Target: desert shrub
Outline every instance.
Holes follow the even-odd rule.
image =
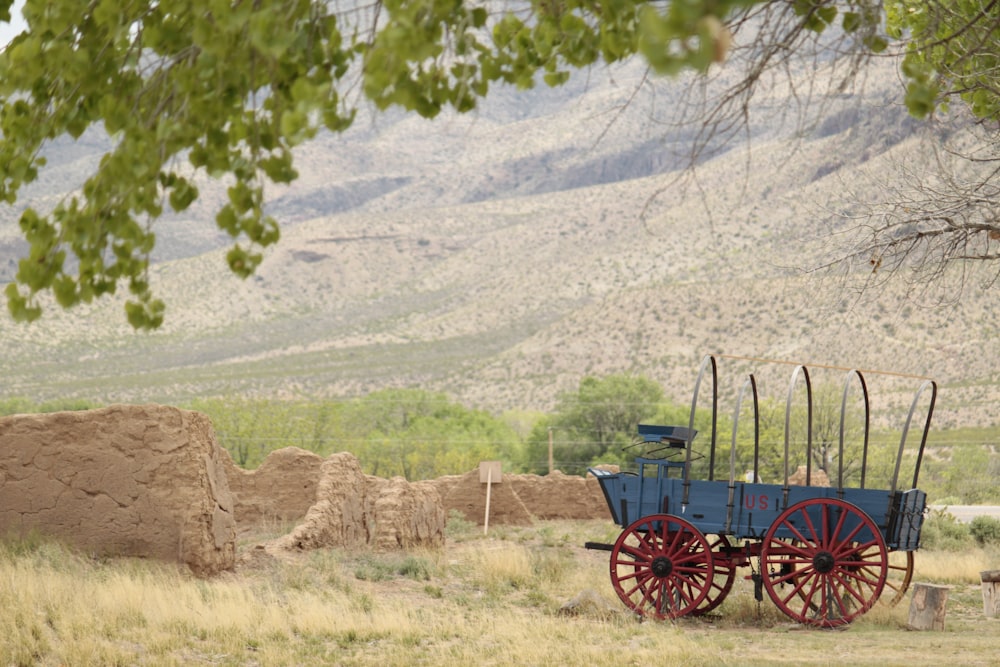
[[[972,536],[967,526],[958,521],[956,517],[945,510],[932,510],[923,525],[921,532],[921,544],[925,548],[949,551],[960,551],[972,545],[973,541]]]
[[[391,580],[398,576],[425,581],[431,579],[432,565],[427,559],[411,555],[390,554],[377,556],[366,555],[358,560],[355,567],[354,574],[357,579],[376,582]]]
[[[448,513],[445,527],[445,531],[448,538],[457,541],[464,541],[473,537],[478,536],[478,527],[475,522],[469,521],[461,511],[451,508]]]
[[[1000,545],[1000,519],[994,517],[984,516],[977,516],[971,522],[969,526],[969,532],[980,546],[995,545]]]

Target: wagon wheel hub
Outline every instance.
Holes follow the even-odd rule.
[[[822,574],[828,573],[834,569],[836,564],[835,559],[832,553],[828,551],[821,551],[813,557],[813,564],[816,571]]]
[[[670,575],[673,570],[673,565],[669,558],[662,556],[658,556],[652,560],[650,567],[653,574],[659,578],[664,578]]]

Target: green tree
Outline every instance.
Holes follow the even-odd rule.
[[[40,404],[22,397],[11,397],[0,401],[0,415],[4,416],[17,414],[40,413],[46,413],[62,411],[73,411],[86,410],[99,407],[83,399],[65,399],[45,402]]]
[[[568,392],[561,395],[552,416],[537,423],[527,441],[525,451],[525,466],[530,472],[547,473],[547,455],[551,428],[553,456],[556,468],[567,474],[583,474],[588,466],[597,463],[628,463],[634,456],[627,449],[637,431],[637,424],[662,413],[665,400],[662,386],[647,378],[622,375],[614,375],[603,378],[589,377],[582,379],[576,392]]]
[[[426,479],[448,474],[460,474],[475,469],[481,461],[500,459],[508,472],[513,470],[520,439],[510,425],[484,411],[470,409],[452,402],[443,394],[410,389],[398,390],[377,391],[355,401],[348,409],[346,428],[352,435],[352,450],[367,473],[384,477],[401,476],[411,480]]]
[[[412,480],[464,473],[475,468],[481,460],[501,459],[507,471],[514,471],[521,439],[506,422],[483,411],[469,409],[451,402],[444,394],[409,389],[380,391],[352,401],[291,401],[230,398],[196,400],[187,407],[209,415],[221,444],[240,467],[255,468],[274,450],[294,446],[325,456],[337,451],[347,451],[357,456],[365,472],[384,477],[400,475]]]
[[[944,496],[961,498],[964,503],[973,504],[985,504],[995,502],[1000,496],[996,489],[996,481],[1000,473],[1000,458],[993,456],[988,448],[977,444],[969,444],[952,447],[950,459],[940,472],[940,476],[944,484],[942,491]]]
[[[759,446],[757,453],[757,474],[762,481],[769,483],[783,483],[785,472],[786,417],[788,424],[788,472],[793,475],[799,467],[807,464],[807,451],[811,452],[811,469],[814,476],[818,470],[827,475],[832,486],[836,484],[840,468],[840,436],[843,387],[831,384],[812,387],[811,450],[808,445],[810,424],[804,387],[794,397],[789,415],[787,399],[762,398],[758,406],[758,424]],[[845,486],[857,485],[859,481],[864,439],[864,416],[862,406],[849,395],[844,422],[843,474]],[[754,469],[754,418],[751,400],[748,395],[742,407],[736,441],[735,470],[737,478],[742,479],[745,473]],[[716,479],[728,479],[732,438],[732,422],[723,416],[719,428],[719,445],[716,458]]]
[[[865,424],[863,407],[858,400],[852,401],[849,394],[847,406],[843,405],[843,387],[835,384],[826,384],[813,387],[812,408],[812,423],[811,462],[812,470],[821,470],[826,474],[832,486],[836,484],[842,466],[845,485],[851,485],[851,480],[859,479],[863,450]],[[805,451],[808,418],[806,405],[793,405],[792,426],[794,432],[800,434],[795,445]],[[840,437],[842,410],[844,410],[844,447],[842,460],[840,449]],[[806,463],[803,456],[801,463]]]
[[[756,474],[760,481],[768,483],[782,483],[784,478],[784,455],[785,403],[777,399],[760,399],[758,406],[758,424],[759,448],[756,453],[757,468]],[[745,400],[739,419],[735,450],[735,475],[737,480],[745,479],[745,473],[754,470],[755,452],[755,439],[752,402],[749,396]],[[732,449],[732,424],[729,422],[724,433],[723,445],[717,460],[716,473],[718,479],[728,479],[730,472],[730,460]],[[804,446],[799,451],[796,445],[796,450],[790,452],[791,459],[799,455],[804,456]],[[796,470],[794,464],[790,471]]]
[[[162,321],[166,305],[154,295],[148,272],[157,221],[166,210],[185,211],[199,196],[199,175],[225,179],[227,196],[214,222],[234,239],[226,261],[235,274],[248,277],[280,234],[279,221],[263,213],[267,187],[296,179],[292,148],[323,129],[338,132],[350,126],[360,105],[397,106],[430,118],[447,108],[466,113],[496,85],[560,85],[576,70],[640,56],[658,73],[705,72],[728,57],[732,80],[707,108],[697,107],[693,157],[713,138],[724,140],[745,125],[754,93],[775,74],[795,69],[792,60],[835,51],[848,61],[837,90],[859,73],[865,60],[895,39],[905,51],[906,104],[914,115],[926,116],[956,100],[981,120],[997,119],[1000,107],[995,64],[1000,5],[969,0],[621,0],[617,2],[528,0],[487,5],[473,0],[391,0],[356,6],[317,0],[262,0],[254,2],[123,0],[26,0],[22,11],[28,27],[0,55],[0,200],[14,204],[22,188],[39,178],[45,145],[59,137],[77,138],[93,127],[109,136],[113,146],[88,178],[50,210],[24,209],[18,224],[29,247],[6,294],[12,316],[29,321],[41,316],[40,294],[51,293],[64,308],[128,287],[127,319],[136,328],[156,328]],[[919,267],[957,259],[996,259],[1000,228],[992,207],[999,194],[991,171],[970,182],[959,178],[873,211],[870,240],[854,253],[887,275],[912,259]],[[987,136],[988,153],[972,157],[995,164],[997,141]],[[0,20],[10,21],[11,0],[0,0]]]
[[[77,138],[92,127],[107,133],[114,145],[90,176],[50,211],[23,210],[18,224],[30,246],[6,292],[11,313],[19,321],[40,316],[39,293],[51,293],[62,307],[88,302],[128,284],[127,319],[136,328],[156,328],[162,321],[166,305],[152,293],[148,272],[157,219],[167,210],[184,211],[199,197],[196,177],[203,173],[227,182],[227,197],[214,222],[234,239],[226,261],[236,275],[249,276],[262,259],[261,250],[279,240],[279,222],[264,213],[265,188],[295,180],[292,148],[324,129],[337,132],[351,125],[361,100],[347,92],[358,90],[380,110],[395,105],[431,118],[447,106],[465,113],[498,82],[528,88],[540,79],[550,86],[565,82],[573,70],[641,55],[657,73],[704,72],[730,51],[732,32],[755,20],[769,26],[769,14],[780,14],[779,32],[765,34],[756,67],[745,73],[740,93],[754,90],[764,68],[797,48],[803,34],[817,35],[836,25],[863,50],[882,48],[878,4],[869,0],[798,0],[779,4],[756,0],[620,0],[616,2],[530,0],[493,7],[470,0],[392,0],[346,7],[323,0],[177,0],[167,3],[150,0],[27,0],[22,11],[28,27],[0,55],[0,200],[14,204],[22,187],[36,180],[44,165],[43,146],[62,135]],[[10,20],[11,0],[0,0],[0,20]]]
[[[315,439],[315,420],[310,417],[310,406],[286,401],[259,399],[220,398],[195,400],[187,407],[205,414],[211,419],[219,443],[228,451],[237,465],[246,468],[256,468],[270,452],[284,447],[297,446],[321,454],[328,454],[319,445],[324,441]]]

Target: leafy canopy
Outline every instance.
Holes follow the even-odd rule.
[[[901,68],[908,81],[906,102],[911,114],[923,118],[939,107],[946,109],[951,98],[957,97],[979,118],[996,120],[1000,115],[1000,92],[997,66],[1000,62],[1000,3],[975,0],[886,0],[887,32],[892,38],[906,38],[907,52]]]
[[[228,198],[215,215],[215,223],[234,239],[226,259],[232,271],[246,278],[260,264],[263,249],[279,240],[279,222],[264,213],[265,186],[295,180],[292,149],[324,128],[338,133],[349,126],[365,97],[381,109],[395,105],[431,118],[446,107],[468,112],[495,82],[530,88],[540,77],[548,86],[565,82],[573,70],[641,54],[657,72],[704,71],[725,57],[730,38],[725,21],[763,0],[582,0],[499,2],[468,0],[385,0],[371,4],[300,0],[27,0],[22,11],[28,27],[0,56],[0,200],[14,204],[20,189],[38,178],[44,144],[64,135],[77,138],[93,127],[113,138],[113,146],[90,177],[50,211],[23,210],[19,225],[30,247],[6,293],[13,318],[28,321],[41,316],[38,295],[50,292],[61,306],[69,307],[116,291],[120,281],[128,285],[127,319],[135,328],[155,328],[163,321],[164,303],[152,294],[148,271],[155,238],[153,222],[167,210],[184,211],[198,198],[197,174],[225,179]],[[880,22],[880,14],[870,0],[792,0],[802,28],[818,32],[836,24],[849,33]],[[10,21],[11,0],[0,0],[0,20]],[[870,36],[867,47],[880,50],[885,42]]]

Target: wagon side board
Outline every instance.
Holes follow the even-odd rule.
[[[839,489],[826,487],[791,486],[786,490],[782,485],[758,483],[692,480],[687,483],[687,503],[683,503],[685,496],[685,483],[683,479],[597,471],[599,480],[613,518],[623,528],[633,521],[654,514],[670,514],[686,519],[703,533],[732,535],[740,539],[761,539],[785,509],[799,502],[824,498],[840,498],[854,505],[870,517],[880,529],[888,547],[893,550],[912,551],[918,548],[927,495],[917,489],[900,492],[872,489]],[[802,531],[819,530],[821,504],[808,512],[808,526],[803,517],[792,518],[788,527],[782,526],[774,535],[780,539],[796,539],[795,529]],[[841,527],[849,531],[855,527],[849,521]]]

